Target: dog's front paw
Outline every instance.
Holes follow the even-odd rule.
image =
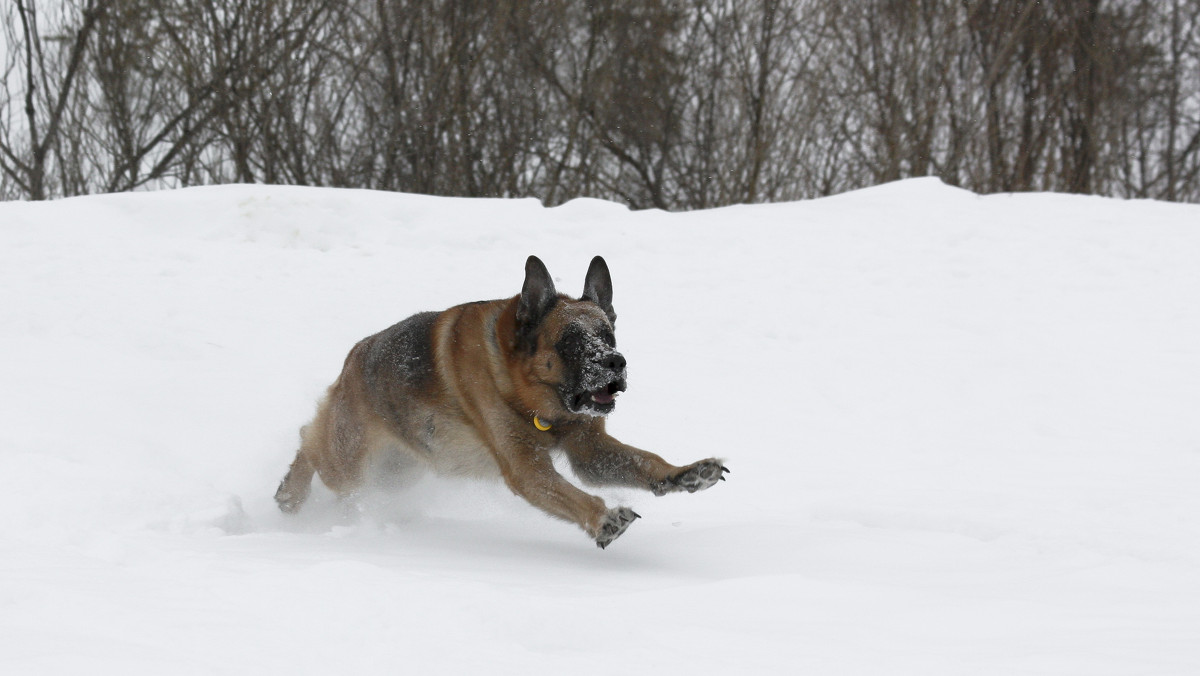
[[[684,491],[691,493],[708,488],[725,479],[724,474],[731,471],[722,465],[721,461],[716,459],[707,459],[695,463],[685,468],[675,475],[659,481],[652,485],[651,490],[656,495],[663,495],[669,492]]]
[[[626,507],[616,507],[607,511],[595,537],[597,546],[603,549],[625,531],[634,520],[641,517],[636,512]]]

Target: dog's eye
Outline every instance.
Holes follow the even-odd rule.
[[[616,344],[615,339],[615,334],[611,331],[606,330],[601,332],[600,336],[603,341],[610,347],[615,347]]]

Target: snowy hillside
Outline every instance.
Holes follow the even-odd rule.
[[[547,210],[534,201],[465,200],[353,191],[243,186],[0,205],[0,674],[700,673],[909,674],[1197,674],[1200,666],[1200,206],[1044,194],[982,197],[928,180],[911,180],[816,201],[666,215],[585,199]],[[609,504],[626,503],[644,516],[604,552],[575,527],[547,518],[499,485],[427,479],[403,494],[373,494],[348,507],[320,488],[299,516],[281,515],[270,498],[295,451],[298,432],[355,341],[415,312],[517,294],[531,252],[544,259],[561,290],[578,295],[591,256],[604,254],[613,272],[620,348],[629,361],[630,384],[608,426],[615,436],[679,463],[721,455],[733,471],[727,482],[694,496],[602,491]]]

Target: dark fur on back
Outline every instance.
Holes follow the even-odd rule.
[[[368,380],[377,383],[390,378],[399,378],[407,387],[420,388],[434,376],[433,329],[438,312],[423,312],[410,317],[377,334],[366,355],[365,374]]]

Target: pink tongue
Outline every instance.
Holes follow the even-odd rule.
[[[614,399],[613,395],[608,393],[606,389],[602,388],[591,393],[591,397],[596,403],[603,404],[611,403]]]

